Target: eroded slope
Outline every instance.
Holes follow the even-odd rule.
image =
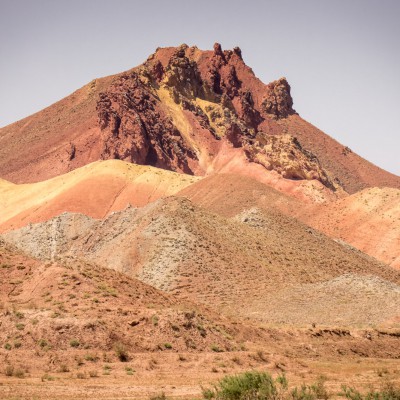
[[[237,175],[224,174],[208,177],[185,188],[177,194],[188,198],[196,204],[213,212],[229,217],[252,207],[257,207],[264,210],[273,209],[282,212],[286,215],[295,217],[336,240],[340,240],[351,245],[377,259],[396,268],[399,268],[400,244],[400,197],[399,190],[387,188],[370,188],[342,199],[321,205],[311,204],[304,204],[297,199],[286,195],[249,178],[244,178]]]
[[[227,219],[199,208],[186,199],[172,197],[158,201],[140,209],[130,208],[110,215],[107,219],[98,221],[76,214],[64,214],[47,222],[8,232],[4,238],[30,254],[43,259],[73,257],[106,266],[135,277],[157,288],[195,302],[213,306],[226,314],[283,324],[323,323],[345,325],[383,323],[397,320],[399,316],[400,293],[399,289],[400,273],[354,249],[336,242],[291,218],[277,211],[246,210],[235,217]],[[324,304],[333,304],[323,309],[314,306],[316,297]],[[345,290],[357,292],[359,296],[343,295]],[[305,293],[303,301],[299,303],[297,293]],[[349,278],[353,284],[346,288]],[[365,301],[358,301],[360,295]]]
[[[167,350],[192,352],[210,351],[212,344],[231,351],[237,345],[234,336],[241,340],[245,331],[238,324],[236,329],[228,320],[192,303],[176,299],[144,283],[115,271],[76,260],[60,262],[43,262],[30,258],[0,241],[0,272],[1,282],[0,303],[0,320],[1,346],[0,357],[5,357],[7,363],[18,361],[18,356],[29,354],[44,364],[54,359],[54,352],[61,352],[61,359],[57,359],[58,369],[63,362],[70,366],[75,357],[90,354],[99,359],[103,352],[108,354],[109,362],[118,361],[117,345],[126,349],[127,361],[135,353]]]
[[[312,226],[330,236],[344,241],[396,268],[400,268],[400,190],[385,188],[370,188],[340,200],[319,207],[315,207],[311,210],[306,207],[305,212],[300,212],[300,218]]]

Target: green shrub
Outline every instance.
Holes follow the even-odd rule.
[[[79,347],[80,343],[77,339],[72,339],[70,342],[70,346],[75,348]]]
[[[135,372],[132,367],[127,367],[125,368],[127,375],[133,375],[134,371]]]
[[[48,342],[44,339],[41,339],[38,341],[38,345],[42,348],[46,348],[48,346]]]
[[[222,350],[217,344],[216,346],[215,344],[211,346],[211,350],[215,352],[223,352],[223,348]]]
[[[314,384],[297,387],[289,391],[288,388],[288,383],[284,375],[275,379],[265,372],[252,371],[233,376],[227,376],[222,379],[212,388],[203,389],[203,398],[209,400],[213,399],[218,400],[320,400],[326,400],[330,397],[325,387],[326,377],[320,376]],[[342,385],[342,392],[340,396],[350,400],[400,400],[400,387],[391,382],[386,381],[379,391],[372,390],[364,394],[353,388]]]
[[[65,364],[61,364],[60,369],[59,367],[59,372],[63,373],[70,372],[70,371],[69,367]]]
[[[56,378],[55,377],[50,375],[46,373],[47,374],[45,374],[41,377],[41,381],[43,382],[48,381],[54,381]]]
[[[327,400],[329,397],[328,393],[325,387],[325,383],[326,379],[323,377],[319,377],[316,383],[309,386],[303,385],[299,388],[296,388],[291,391],[291,396],[293,400],[309,400],[318,399]]]
[[[396,386],[390,382],[386,382],[383,386],[380,391],[370,391],[365,394],[362,394],[357,390],[353,388],[345,386],[342,386],[343,393],[341,394],[346,398],[352,400],[400,400],[400,387]]]
[[[167,398],[165,394],[166,393],[161,393],[161,394],[154,396],[150,397],[150,400],[167,400]]]
[[[159,321],[159,317],[157,315],[153,315],[151,318],[152,323],[154,326],[158,326]]]
[[[11,365],[7,365],[5,369],[5,375],[8,376],[13,376],[14,371],[14,367]]]
[[[205,399],[234,400],[262,400],[282,398],[282,394],[287,390],[287,382],[284,376],[279,377],[275,380],[268,374],[264,372],[253,371],[233,376],[227,376],[220,380],[213,390],[211,389],[203,389],[203,396]]]
[[[17,312],[16,310],[15,315],[18,319],[22,319],[24,318],[24,314],[22,312],[18,311]]]
[[[203,390],[203,398],[208,400],[212,399],[221,400],[315,400],[320,399],[327,400],[329,396],[325,388],[325,378],[319,377],[316,383],[309,386],[303,385],[299,388],[294,388],[289,392],[287,378],[283,375],[274,379],[268,373],[255,371],[251,371],[234,376],[226,376],[215,385],[213,389],[207,388]],[[370,400],[376,400],[371,398]]]
[[[127,362],[129,359],[129,355],[127,350],[124,344],[120,343],[116,343],[114,347],[115,352],[118,358],[121,362]]]
[[[95,362],[97,362],[99,358],[97,355],[88,353],[84,357],[86,361]]]

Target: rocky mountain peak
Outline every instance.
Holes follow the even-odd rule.
[[[97,108],[103,143],[102,158],[117,158],[140,164],[150,164],[154,166],[191,174],[201,174],[202,164],[206,154],[211,160],[217,156],[221,143],[227,142],[234,147],[242,149],[245,157],[251,162],[261,165],[269,171],[273,170],[286,179],[316,179],[334,191],[337,186],[312,153],[302,148],[293,136],[287,136],[278,121],[285,119],[295,113],[289,85],[285,77],[266,85],[258,80],[244,62],[239,48],[223,51],[220,43],[215,43],[212,51],[202,51],[184,44],[176,48],[160,48],[141,66],[118,76],[105,92],[100,93]]]
[[[286,180],[283,185],[298,186],[308,182],[293,182],[318,180],[330,191],[341,185],[349,191],[368,185],[398,186],[397,178],[377,169],[372,176],[363,170],[370,168],[356,154],[344,151],[333,140],[298,116],[294,109],[290,86],[285,77],[266,84],[262,83],[245,62],[240,48],[224,49],[216,42],[212,49],[204,50],[185,44],[175,47],[157,48],[144,63],[123,73],[95,80],[46,110],[3,129],[0,168],[4,177],[17,182],[26,182],[49,178],[101,159],[118,159],[199,176],[220,172],[236,171],[276,183],[276,174]],[[23,157],[13,157],[22,140],[28,150],[23,150]]]

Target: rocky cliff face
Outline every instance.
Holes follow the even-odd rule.
[[[310,152],[304,149],[295,137],[286,134],[282,135],[273,135],[259,134],[251,144],[247,144],[244,148],[248,159],[263,166],[268,170],[277,172],[286,179],[301,180],[318,180],[330,189],[335,190],[340,186],[340,182],[333,180],[321,166],[317,158]]]
[[[156,105],[159,100],[149,87],[142,81],[145,76],[134,72],[121,75],[112,85],[108,91],[100,93],[97,105],[98,121],[102,134],[102,149],[101,158],[106,159],[120,159],[141,164],[147,164],[170,170],[178,169],[183,172],[192,173],[188,162],[196,157],[193,151],[188,147],[179,131],[174,125],[169,117]]]
[[[266,86],[256,79],[252,72],[243,62],[240,49],[223,51],[217,42],[213,51],[201,52],[197,48],[184,45],[174,49],[158,49],[142,66],[117,77],[107,90],[99,94],[97,105],[98,121],[101,133],[103,159],[116,158],[140,164],[147,164],[176,171],[194,174],[200,170],[200,160],[205,152],[212,158],[217,155],[219,146],[216,141],[225,141],[238,148],[242,148],[249,161],[258,163],[268,170],[274,170],[287,179],[317,179],[330,189],[336,189],[332,181],[313,154],[303,149],[293,137],[279,136],[284,132],[277,121],[295,113],[288,83],[284,77]],[[201,144],[206,139],[207,144]]]

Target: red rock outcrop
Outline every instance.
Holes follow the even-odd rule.
[[[197,157],[187,145],[169,117],[163,113],[157,105],[157,98],[140,80],[137,72],[131,72],[120,76],[110,87],[107,91],[99,94],[99,99],[97,103],[98,121],[101,131],[102,146],[101,159],[120,159],[140,164],[145,164],[171,170],[177,170],[187,173],[192,173],[189,162]]]
[[[162,89],[170,100],[170,109],[175,105],[181,118],[189,118],[204,131],[197,133],[194,124],[189,128],[196,144],[200,143],[207,130],[208,141],[225,139],[235,147],[242,147],[249,161],[257,162],[268,170],[274,170],[287,179],[315,179],[332,189],[336,188],[313,154],[304,150],[294,138],[287,140],[263,131],[261,125],[267,121],[273,126],[275,120],[294,114],[293,103],[290,93],[290,86],[284,78],[263,87],[263,93],[258,94],[258,101],[254,100],[252,92],[243,80],[239,78],[236,68],[245,68],[239,48],[234,51],[222,51],[220,44],[216,43],[213,52],[208,54],[207,67],[204,62],[196,61],[199,50],[183,45],[178,48],[168,57],[164,57],[165,50],[160,50],[150,57],[141,68],[118,76],[106,91],[99,94],[97,109],[102,141],[102,159],[116,158],[140,164],[146,164],[187,173],[194,173],[199,165],[202,149],[197,146],[191,146],[190,141],[170,116],[170,112],[163,107],[163,99],[159,97]],[[271,147],[269,153],[260,141],[286,144]],[[215,157],[219,146],[215,149],[207,149],[208,153]],[[280,132],[280,126],[276,125],[276,130]]]

